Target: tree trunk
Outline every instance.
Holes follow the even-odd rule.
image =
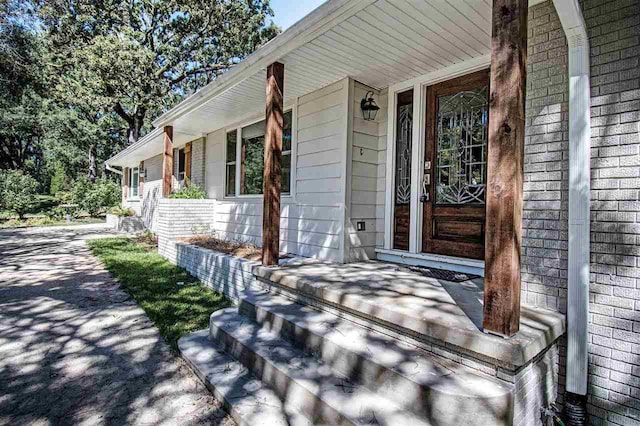
[[[129,144],[133,144],[139,139],[141,134],[141,130],[143,126],[146,113],[146,107],[137,107],[133,114],[127,113],[121,105],[118,103],[114,105],[114,111],[123,119],[127,122],[128,126],[127,132],[127,136]]]
[[[89,146],[88,157],[88,179],[91,183],[95,183],[97,177],[96,158],[96,148],[93,144]]]

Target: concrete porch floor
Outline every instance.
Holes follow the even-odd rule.
[[[264,283],[274,284],[298,295],[347,310],[352,314],[384,324],[393,329],[419,339],[440,341],[517,368],[525,364],[545,349],[565,332],[565,321],[563,314],[522,305],[521,312],[520,331],[509,340],[482,332],[483,298],[483,278],[478,278],[458,283],[431,278],[400,265],[376,261],[342,264],[332,264],[306,260],[291,260],[277,267],[256,266],[252,272]]]

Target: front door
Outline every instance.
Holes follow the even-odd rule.
[[[486,175],[487,159],[489,72],[485,70],[432,86],[427,89],[426,128],[424,170],[421,201],[423,206],[422,252],[431,253],[478,259],[484,259]]]

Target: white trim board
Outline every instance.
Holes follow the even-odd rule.
[[[471,274],[484,277],[484,270],[485,262],[481,260],[469,259],[443,255],[422,253],[412,253],[404,251],[381,249],[376,249],[377,256],[377,260],[414,266],[422,266]]]

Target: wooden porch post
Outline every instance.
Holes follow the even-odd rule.
[[[276,62],[267,67],[266,96],[265,149],[264,156],[264,176],[263,191],[264,195],[262,241],[262,264],[266,266],[277,265],[279,257],[281,174],[281,167],[283,136],[283,104],[284,82],[284,65]]]
[[[192,147],[192,143],[190,142],[185,145],[184,154],[185,152],[185,184],[187,184],[191,179],[191,169]]]
[[[128,188],[129,176],[129,168],[125,167],[124,169],[123,167],[123,183],[122,187],[123,193],[123,201],[128,199],[129,187]]]
[[[139,164],[138,174],[139,178],[139,186],[138,190],[139,198],[143,200],[144,194],[144,184],[145,178],[141,176],[144,169],[144,161],[141,161]]]
[[[492,18],[492,45],[491,62],[487,178],[486,235],[484,301],[483,329],[487,332],[509,337],[519,331],[520,309],[520,265],[524,170],[523,166],[525,125],[525,105],[527,42],[527,24],[528,0],[494,0]]]
[[[172,141],[173,137],[173,126],[164,126],[164,145],[162,177],[163,177],[163,197],[166,198],[172,193],[173,170],[173,145]]]

